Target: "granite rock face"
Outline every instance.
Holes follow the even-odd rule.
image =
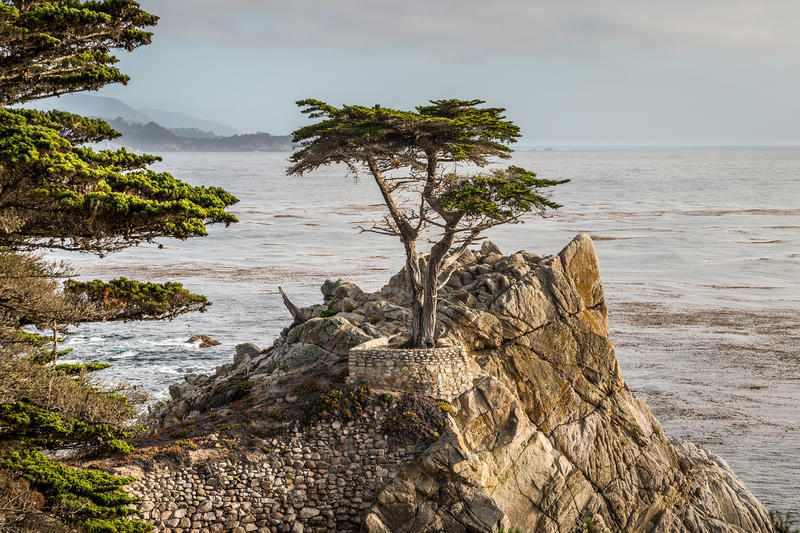
[[[545,532],[582,531],[585,517],[605,531],[772,531],[767,512],[721,459],[688,443],[670,443],[645,403],[635,398],[623,381],[608,330],[607,314],[598,261],[590,237],[581,234],[556,256],[540,259],[521,252],[505,258],[487,253],[463,270],[441,310],[441,327],[461,340],[487,375],[456,401],[455,430],[441,439],[386,487],[367,516],[362,531],[490,531],[495,525]]]
[[[463,344],[475,364],[473,387],[454,401],[449,430],[382,488],[362,519],[362,532],[490,532],[501,527],[540,532],[585,531],[584,520],[589,517],[602,531],[655,532],[765,532],[774,530],[767,512],[721,459],[688,443],[669,441],[645,403],[636,398],[624,383],[608,331],[608,319],[598,260],[590,237],[581,234],[557,255],[542,258],[522,251],[505,257],[489,242],[479,251],[465,253],[441,295],[438,320],[439,333]],[[329,281],[323,287],[324,303],[300,310],[309,321],[283,334],[270,349],[244,357],[208,376],[176,388],[177,398],[154,409],[150,422],[158,425],[195,416],[229,380],[245,378],[262,382],[266,391],[290,373],[344,364],[349,348],[374,337],[403,336],[408,315],[405,276],[401,270],[379,293],[367,294],[351,283]],[[328,319],[331,309],[340,313]]]

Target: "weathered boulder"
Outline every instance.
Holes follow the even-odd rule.
[[[204,348],[216,346],[220,345],[220,342],[208,336],[203,334],[202,334],[192,336],[185,342],[191,344],[197,344],[199,348]]]
[[[326,280],[322,286],[321,291],[326,302],[334,298],[338,300],[349,299],[352,301],[360,300],[364,295],[363,291],[355,284],[340,279],[335,281],[331,280]]]
[[[237,366],[249,358],[261,353],[261,349],[253,343],[244,343],[236,346],[236,354],[234,358],[234,366]]]
[[[338,316],[328,318],[313,318],[285,332],[270,348],[263,350],[251,342],[237,345],[233,363],[220,366],[212,376],[193,374],[186,376],[184,383],[171,385],[169,389],[172,400],[168,402],[160,401],[150,406],[149,412],[141,421],[148,427],[155,428],[184,421],[210,409],[214,409],[243,396],[242,384],[246,383],[250,390],[258,383],[266,401],[274,394],[279,395],[284,393],[271,385],[283,381],[283,376],[316,369],[320,372],[329,372],[338,365],[345,366],[346,358],[350,348],[369,340],[370,336],[352,322]]]

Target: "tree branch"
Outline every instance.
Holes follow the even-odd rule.
[[[301,324],[306,321],[299,310],[289,299],[281,287],[279,287],[279,291],[283,300],[283,302],[293,318],[292,328],[297,326]]]

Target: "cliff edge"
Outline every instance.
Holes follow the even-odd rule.
[[[343,434],[340,421],[307,416],[309,405],[318,405],[319,393],[303,405],[303,383],[346,374],[349,349],[373,338],[402,336],[409,311],[402,270],[379,292],[368,294],[348,282],[326,282],[322,289],[325,303],[300,310],[305,322],[285,330],[267,351],[251,345],[239,346],[234,363],[219,368],[214,376],[188,376],[185,383],[171,387],[172,400],[153,407],[148,423],[162,433],[176,427],[203,427],[202,420],[244,410],[251,420],[258,413],[281,411],[268,425],[264,440],[318,458],[320,449],[331,456],[348,458],[340,473],[357,472],[343,481],[319,474],[317,462],[292,462],[304,480],[300,507],[284,484],[260,482],[250,499],[260,510],[249,523],[233,517],[219,531],[329,531],[360,528],[364,532],[492,532],[501,527],[540,532],[585,531],[587,517],[603,532],[773,532],[768,513],[722,459],[687,442],[670,442],[644,402],[635,398],[623,380],[608,329],[608,316],[597,256],[590,237],[580,234],[558,254],[544,258],[523,251],[504,257],[492,243],[464,255],[441,295],[438,326],[443,336],[464,345],[471,364],[472,384],[446,407],[445,420],[431,439],[406,443],[389,435],[390,420],[416,397],[392,398],[388,395],[362,418],[348,417]],[[134,490],[162,527],[175,533],[205,526],[202,515],[214,509],[214,485],[204,487],[205,511],[197,515],[198,497],[188,499],[180,522],[151,495],[158,480],[177,468],[165,462],[145,470],[122,470],[144,477]],[[361,478],[370,487],[343,511],[326,503],[332,487],[358,484]],[[271,461],[243,453],[240,457],[255,469]],[[231,456],[214,464],[232,465]],[[349,446],[361,451],[347,456]],[[315,453],[306,445],[315,439]]]

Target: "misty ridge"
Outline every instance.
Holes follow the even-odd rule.
[[[145,124],[131,123],[120,117],[114,119],[105,119],[113,128],[123,135],[110,144],[117,144],[135,149],[161,151],[253,152],[268,151],[288,151],[292,149],[291,136],[274,136],[268,133],[243,134],[230,136],[217,136],[214,132],[193,128],[166,128],[152,121]]]
[[[263,132],[243,134],[227,124],[208,120],[181,113],[156,109],[136,109],[115,98],[76,94],[43,100],[31,106],[43,110],[57,109],[85,116],[103,119],[123,136],[116,139],[100,143],[99,148],[118,148],[124,146],[131,149],[174,152],[187,151],[214,152],[242,152],[287,151],[292,149],[291,135],[278,136]]]

